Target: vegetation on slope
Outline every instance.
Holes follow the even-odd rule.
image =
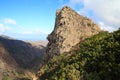
[[[75,53],[77,54],[68,55],[70,54],[64,54],[59,56],[55,56],[49,63],[41,68],[38,75],[40,80],[120,80],[120,28],[119,30],[112,33],[104,32],[102,32],[92,37],[87,39],[80,44],[80,48],[82,48]]]

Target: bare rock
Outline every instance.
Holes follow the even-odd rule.
[[[80,15],[76,12],[70,8],[66,6],[61,9],[59,9],[56,13],[56,20],[54,29],[52,33],[48,35],[47,40],[48,38],[49,44],[48,42],[46,53],[48,57],[54,57],[52,56],[57,55],[65,53],[71,51],[71,49],[77,45],[79,43],[86,38],[91,36],[100,32],[101,30],[98,26],[97,24],[96,24],[91,20],[87,18]]]

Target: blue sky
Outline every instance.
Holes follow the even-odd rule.
[[[86,16],[90,18],[99,25],[102,29],[110,31],[110,32],[115,30],[119,28],[120,24],[120,18],[119,13],[120,15],[120,9],[119,4],[120,6],[120,0],[105,0],[107,1],[101,0],[94,0],[94,3],[93,0],[0,0],[0,32],[1,36],[2,34],[10,36],[17,39],[24,40],[45,40],[48,34],[53,31],[55,20],[55,16],[56,10],[66,5],[69,6],[75,10],[75,11],[84,16]],[[101,5],[102,3],[102,7]]]

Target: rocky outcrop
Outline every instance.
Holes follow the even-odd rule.
[[[71,49],[77,45],[79,43],[86,38],[91,36],[100,32],[101,30],[98,26],[98,25],[93,22],[93,21],[88,18],[84,17],[80,15],[76,12],[70,8],[66,6],[56,12],[56,20],[54,29],[52,33],[48,35],[47,40],[48,38],[49,44],[48,42],[46,53],[47,53],[47,57],[49,57],[49,58],[55,55],[57,55],[65,53],[71,51]]]

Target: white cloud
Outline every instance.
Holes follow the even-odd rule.
[[[3,18],[3,22],[6,24],[9,24],[16,25],[16,21],[12,19],[6,18],[4,20]]]
[[[11,29],[3,24],[0,24],[0,33],[4,33],[6,31]]]
[[[91,0],[84,0],[84,4],[85,8],[90,9],[94,11],[95,15],[97,15],[98,18],[106,23],[110,25],[116,26],[120,26],[120,19],[119,21],[120,17],[120,14],[119,16],[120,12],[120,0],[93,0],[95,1]]]
[[[108,25],[103,22],[99,22],[98,24],[101,28],[103,30],[111,32],[117,30],[117,29],[112,26]]]
[[[67,4],[71,4],[75,6],[76,6],[82,2],[82,3],[84,6],[85,7],[81,9],[77,12],[85,16],[88,16],[89,15],[89,11],[93,11],[94,15],[93,14],[92,18],[97,18],[99,24],[100,21],[104,22],[105,25],[107,24],[107,27],[105,26],[104,27],[109,28],[109,26],[112,31],[112,29],[114,30],[118,29],[120,26],[120,19],[119,21],[120,17],[120,0],[69,0],[69,3]]]
[[[19,34],[26,35],[35,34],[31,31],[22,31],[24,32],[19,32]]]
[[[48,32],[46,32],[40,29],[31,29],[33,30],[26,29],[28,30],[23,30],[17,33],[24,35],[28,35],[39,34],[46,34],[47,36]]]
[[[63,6],[67,5],[72,7],[76,7],[74,6],[81,4],[83,0],[70,0],[69,3],[64,4]]]
[[[70,4],[74,5],[78,4],[82,2],[82,0],[70,0]]]
[[[43,40],[41,39],[46,40],[46,38],[48,34],[49,33],[46,33],[42,31],[39,29],[25,29],[21,30],[15,33],[18,35],[15,37],[20,39],[27,40]]]

